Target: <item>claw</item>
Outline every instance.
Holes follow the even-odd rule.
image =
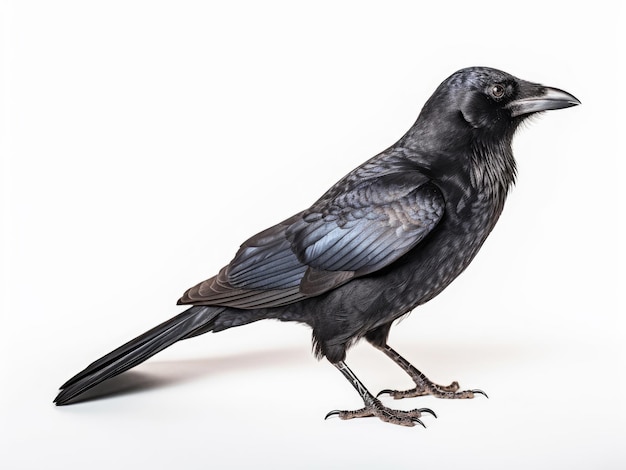
[[[394,390],[388,389],[383,389],[385,390],[381,390],[376,396],[376,398],[377,398],[384,394],[392,395],[394,392]]]
[[[426,428],[425,424],[418,418],[414,417],[410,419],[412,420],[411,421],[415,422],[413,423],[418,423],[424,427],[425,428]]]
[[[437,418],[437,417],[436,413],[432,410],[428,408],[420,408],[416,410],[421,413],[428,413],[432,415],[433,417]]]
[[[486,397],[487,398],[489,398],[487,394],[483,391],[479,389],[474,389],[470,391],[475,394],[480,394]]]
[[[340,415],[340,410],[333,410],[328,413],[327,414],[324,419],[326,420],[330,417],[333,416],[337,415],[336,416]]]

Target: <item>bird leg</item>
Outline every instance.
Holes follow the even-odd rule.
[[[475,394],[480,394],[488,397],[482,390],[476,389],[459,391],[459,385],[456,380],[449,385],[439,385],[432,382],[397,352],[385,343],[383,346],[374,345],[380,350],[393,360],[397,364],[412,378],[416,385],[413,389],[402,391],[385,389],[378,393],[377,397],[386,393],[396,399],[430,395],[440,398],[455,399],[461,399],[474,398]]]
[[[356,376],[342,360],[333,364],[346,378],[353,386],[357,391],[363,400],[365,405],[363,408],[352,411],[333,410],[326,415],[325,419],[331,416],[336,415],[343,420],[364,417],[377,417],[383,421],[394,424],[412,427],[417,423],[425,427],[424,423],[419,418],[422,413],[429,413],[436,417],[435,413],[431,410],[427,408],[421,408],[408,411],[391,409],[384,406],[377,398],[373,396]]]

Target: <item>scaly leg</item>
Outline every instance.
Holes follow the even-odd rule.
[[[427,408],[421,408],[407,411],[391,409],[383,406],[381,402],[371,394],[356,376],[342,360],[333,364],[348,380],[358,392],[364,402],[365,406],[359,410],[349,411],[334,410],[328,413],[325,418],[335,415],[342,419],[351,419],[361,417],[371,417],[375,416],[386,422],[406,426],[413,426],[417,423],[425,427],[423,422],[418,418],[424,413],[429,413],[436,417],[435,413],[431,410]]]
[[[459,391],[459,384],[455,381],[446,386],[436,384],[431,381],[398,353],[385,343],[383,346],[375,346],[393,360],[397,364],[412,378],[416,385],[413,389],[402,391],[384,389],[376,397],[387,394],[396,399],[428,395],[434,396],[438,398],[457,399],[461,399],[474,398],[475,394],[480,394],[488,397],[482,390],[476,389]]]

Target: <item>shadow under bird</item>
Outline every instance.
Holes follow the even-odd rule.
[[[424,106],[415,123],[398,142],[347,174],[310,207],[244,241],[232,261],[215,276],[187,290],[178,302],[192,307],[112,351],[63,384],[55,402],[58,406],[68,404],[92,387],[139,364],[175,342],[210,332],[216,332],[264,319],[301,322],[311,326],[315,353],[325,358],[341,372],[360,395],[365,406],[355,411],[330,411],[343,419],[375,416],[386,422],[408,426],[422,423],[420,415],[433,412],[426,408],[405,411],[388,408],[362,384],[345,362],[347,348],[363,337],[412,377],[416,387],[406,391],[382,390],[396,399],[427,395],[452,399],[473,398],[480,390],[460,390],[457,382],[446,385],[435,384],[386,343],[391,323],[438,295],[468,266],[497,222],[517,172],[511,146],[513,136],[520,123],[535,113],[579,105],[579,101],[568,92],[519,79],[498,69],[473,67],[458,71],[442,82]]]

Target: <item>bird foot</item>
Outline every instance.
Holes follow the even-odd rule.
[[[439,385],[432,382],[422,375],[421,377],[414,378],[416,383],[416,387],[412,389],[402,391],[386,389],[378,393],[377,397],[384,395],[388,395],[396,399],[400,399],[407,398],[430,395],[437,398],[452,399],[471,399],[477,394],[483,395],[488,398],[487,394],[481,390],[477,389],[459,391],[459,385],[456,380],[449,385]]]
[[[377,417],[385,422],[410,427],[412,427],[418,424],[426,427],[423,422],[419,419],[424,412],[433,415],[436,419],[436,415],[430,408],[421,408],[408,411],[392,409],[384,406],[378,399],[374,399],[371,403],[358,410],[350,411],[333,410],[326,415],[325,420],[332,416],[337,416],[344,420],[363,417]]]

